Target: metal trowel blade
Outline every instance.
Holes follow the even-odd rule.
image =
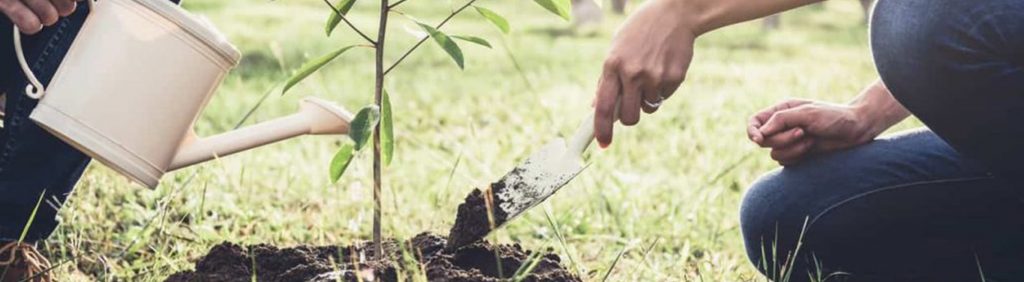
[[[507,214],[506,222],[514,218],[533,207],[541,203],[568,183],[584,169],[582,157],[578,154],[572,152],[567,148],[565,140],[561,138],[557,138],[544,146],[538,151],[534,153],[500,180],[502,189],[492,191],[499,208]]]

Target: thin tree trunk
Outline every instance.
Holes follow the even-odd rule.
[[[381,228],[382,220],[381,189],[382,185],[381,162],[380,123],[378,122],[375,127],[373,137],[373,175],[374,179],[373,192],[374,207],[373,224],[373,231],[374,253],[377,258],[384,258],[382,243]],[[385,47],[386,30],[388,21],[389,9],[389,0],[381,0],[379,24],[378,34],[375,46],[375,61],[376,65],[375,70],[376,82],[375,86],[374,101],[378,108],[381,107],[385,75],[383,62]]]

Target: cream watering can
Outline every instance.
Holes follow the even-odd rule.
[[[309,97],[301,102],[297,113],[233,131],[209,137],[198,137],[193,130],[195,121],[228,71],[240,61],[240,52],[209,24],[199,19],[167,0],[95,0],[85,0],[90,6],[90,14],[54,77],[45,89],[28,67],[20,41],[20,33],[15,26],[14,35],[19,62],[30,82],[25,94],[41,101],[29,117],[36,123],[69,144],[133,180],[152,188],[156,187],[162,175],[170,171],[270,143],[305,134],[347,134],[352,115],[344,109],[326,101]]]

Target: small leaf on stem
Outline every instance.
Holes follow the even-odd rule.
[[[331,35],[333,31],[342,20],[341,16],[346,15],[351,9],[356,1],[357,0],[341,0],[340,5],[334,6],[338,9],[336,13],[332,8],[330,14],[325,29],[327,36]]]
[[[355,154],[355,151],[353,145],[346,142],[337,152],[332,159],[330,166],[330,175],[332,183],[336,183],[344,173],[351,162]]]
[[[295,85],[303,80],[313,73],[319,70],[323,67],[348,50],[359,45],[351,45],[339,49],[312,60],[306,62],[288,79],[281,93],[283,95]]]
[[[473,6],[476,11],[485,18],[498,28],[502,33],[507,34],[510,32],[510,26],[508,20],[502,16],[493,11],[489,9],[478,6]]]
[[[383,164],[390,165],[394,151],[394,138],[392,114],[392,109],[390,101],[389,94],[386,90],[382,90],[381,117],[381,129],[380,134]]]
[[[467,36],[453,35],[450,37],[457,39],[463,40],[469,42],[477,44],[484,46],[488,48],[492,48],[491,44],[489,42],[482,38],[474,36]]]
[[[441,46],[456,63],[460,69],[464,69],[464,60],[462,52],[458,45],[446,34],[429,25],[418,22],[416,23],[425,30],[434,40],[439,46]]]
[[[368,143],[372,135],[373,129],[379,121],[380,115],[380,108],[375,105],[369,105],[360,110],[353,119],[350,124],[349,136],[355,143],[354,149],[358,151],[362,149],[366,143]]]
[[[571,0],[534,0],[534,2],[542,6],[542,7],[566,20],[571,20],[570,9],[571,11]]]

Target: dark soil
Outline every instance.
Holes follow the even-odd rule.
[[[509,278],[521,268],[525,269],[534,262],[537,262],[530,273],[520,277],[524,281],[582,281],[563,267],[558,256],[547,251],[536,256],[517,245],[493,245],[486,242],[478,242],[453,250],[446,250],[446,239],[433,234],[424,233],[404,242],[390,241],[385,244],[385,258],[381,260],[367,260],[372,246],[366,242],[344,247],[335,246],[279,248],[265,244],[242,246],[231,243],[223,243],[212,248],[208,254],[197,262],[194,271],[183,271],[168,277],[166,281],[176,282],[187,281],[251,281],[254,276],[260,281],[397,281],[399,276],[408,277],[425,274],[430,281],[503,281],[502,278]]]
[[[453,249],[473,243],[482,239],[492,230],[492,227],[498,227],[507,221],[508,214],[500,208],[501,199],[493,196],[504,188],[504,183],[499,182],[490,184],[490,189],[485,191],[475,189],[468,195],[463,203],[459,205],[455,222],[449,234],[449,243],[448,248]],[[493,225],[488,217],[489,210],[493,213]],[[487,201],[489,197],[492,202],[490,210]]]

